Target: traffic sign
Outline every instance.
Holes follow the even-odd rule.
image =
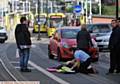
[[[81,6],[81,5],[75,5],[74,8],[74,13],[80,13],[82,9]]]

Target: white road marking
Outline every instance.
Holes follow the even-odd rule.
[[[34,67],[39,71],[46,75],[52,79],[56,81],[61,84],[70,84],[70,83],[60,78],[49,72],[44,69],[31,61],[29,61],[29,64]]]
[[[9,63],[14,64],[19,64],[19,61],[12,61]]]
[[[19,61],[12,61],[9,63],[14,64],[19,64]],[[30,69],[34,70],[36,68],[32,67],[27,67]],[[18,66],[13,66],[17,69],[20,69],[20,67]]]
[[[5,69],[12,78],[16,81],[18,81],[18,80],[9,70],[5,65],[3,61],[2,60],[1,58],[0,61]]]
[[[32,67],[27,67],[30,69],[34,70],[36,68]],[[20,69],[20,67],[18,66],[13,66],[17,69]]]

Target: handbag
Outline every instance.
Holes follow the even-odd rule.
[[[19,49],[16,49],[16,58],[19,58],[20,57],[19,53]]]

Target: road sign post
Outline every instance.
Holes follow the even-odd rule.
[[[40,1],[38,0],[38,39],[36,40],[41,40],[41,39],[40,36],[41,38],[40,33]]]

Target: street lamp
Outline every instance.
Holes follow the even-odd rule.
[[[38,39],[36,40],[41,40],[41,39],[40,36],[41,38],[40,33],[40,1],[38,0]]]
[[[119,11],[118,13],[119,9],[119,5],[118,0],[116,0],[116,19],[118,19],[119,15]]]

